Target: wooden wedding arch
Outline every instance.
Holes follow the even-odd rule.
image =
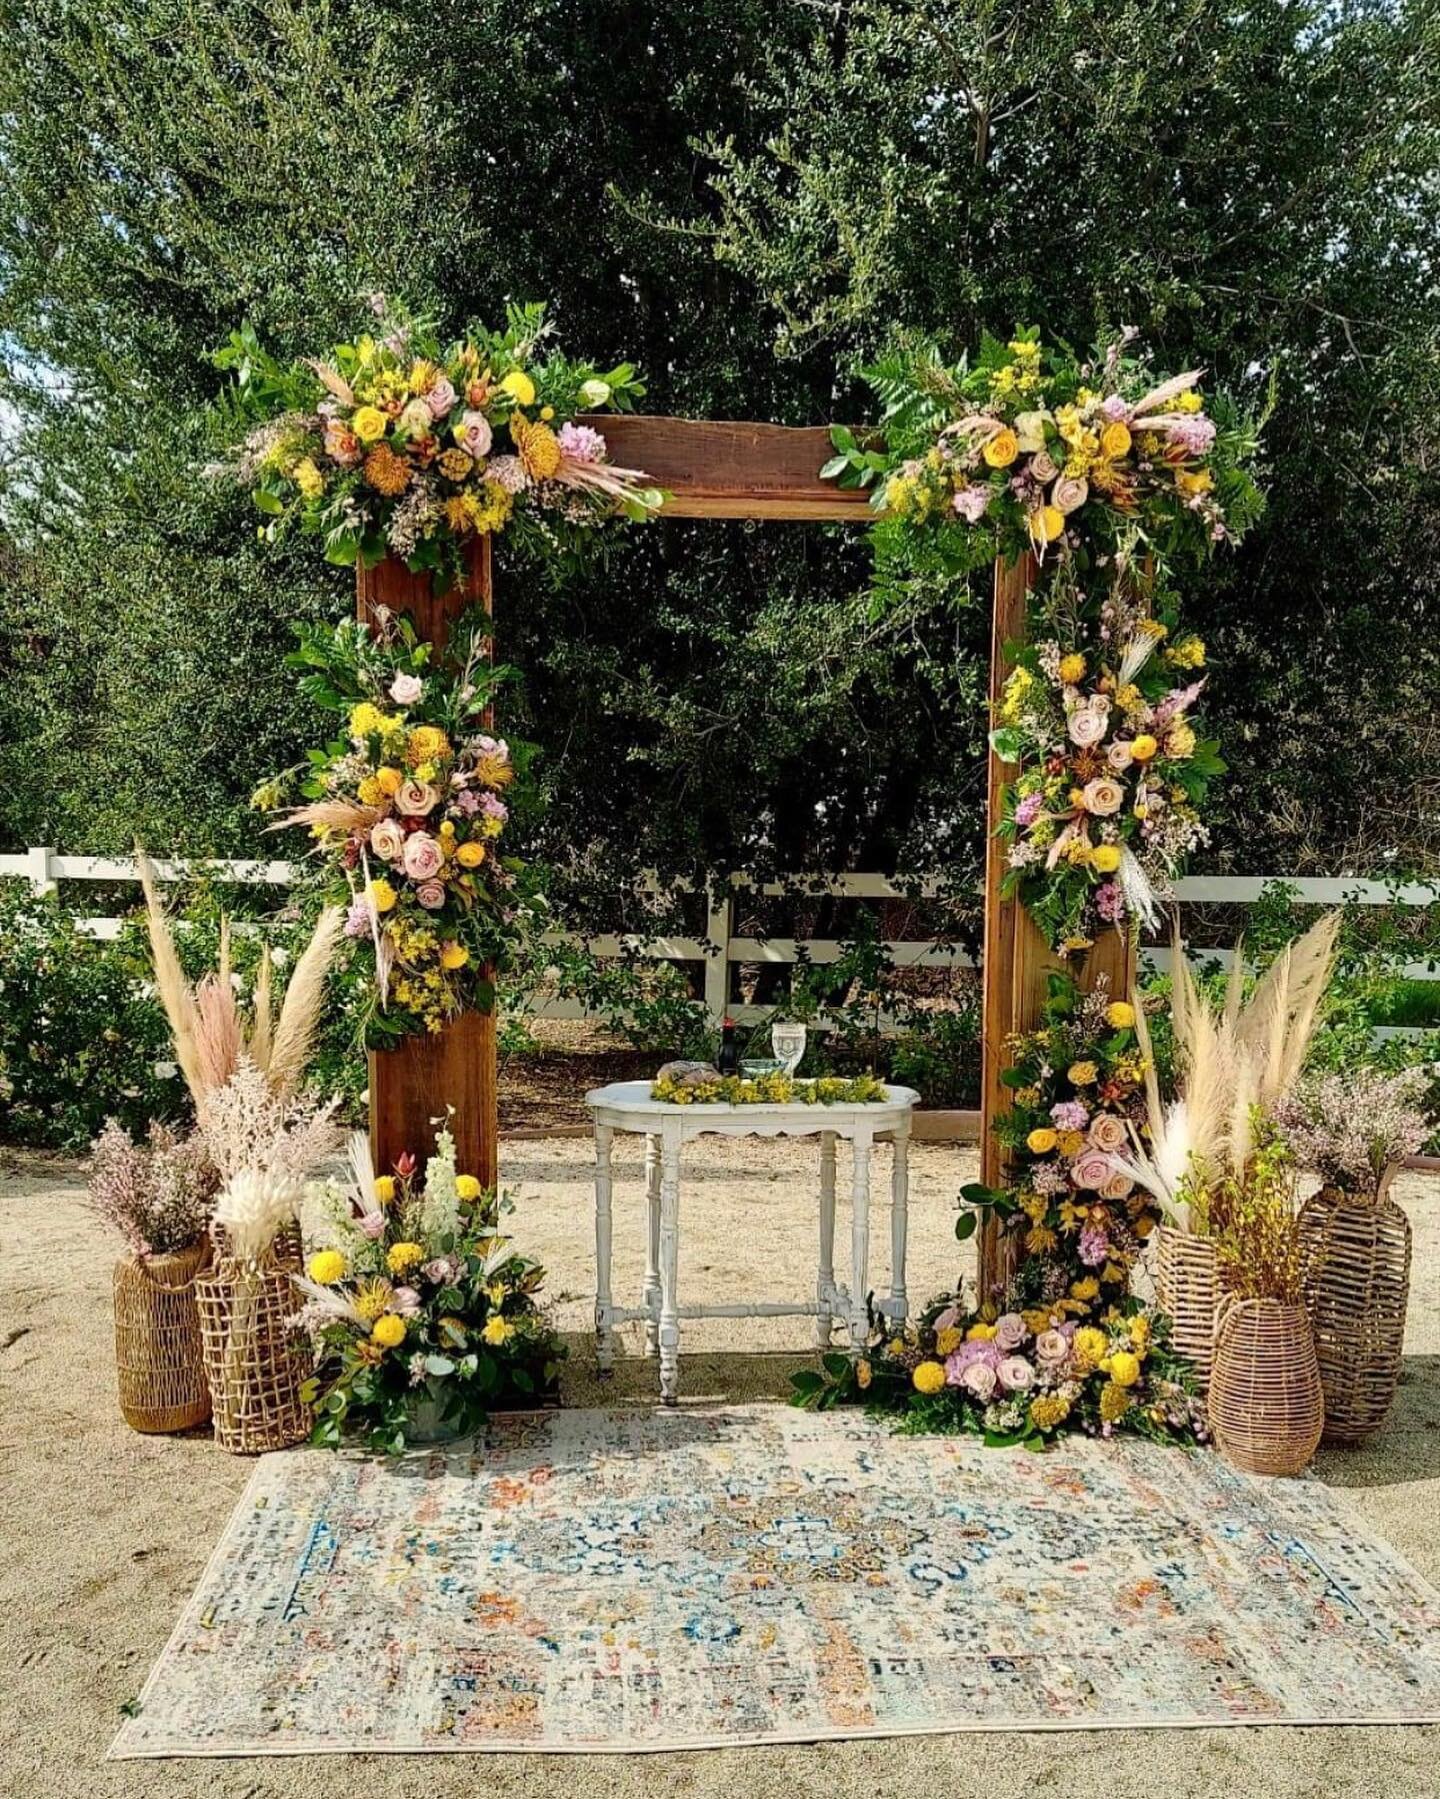
[[[832,453],[828,428],[622,415],[598,420],[616,465],[641,469],[670,495],[663,509],[667,517],[841,522],[864,526],[872,518],[866,493],[821,481],[818,471]],[[385,1168],[404,1150],[427,1154],[444,1109],[451,1108],[459,1163],[489,1185],[497,1180],[496,1028],[493,1014],[466,1013],[438,1034],[408,1039],[398,1048],[370,1053],[370,1136],[376,1167]],[[987,777],[987,849],[984,906],[982,1048],[982,1180],[993,1185],[1001,1181],[1001,1157],[990,1126],[1009,1103],[1002,1081],[1006,1039],[1039,1022],[1049,972],[1058,965],[1024,907],[1000,894],[1005,852],[994,834],[1006,772],[992,750]],[[413,574],[393,558],[357,572],[357,616],[368,621],[379,607],[411,614],[422,637],[443,644],[451,621],[477,601],[491,612],[494,599],[490,540],[473,542],[464,583],[448,592],[435,593],[429,576]],[[1011,667],[1005,651],[1024,637],[1026,595],[1035,571],[1028,557],[1010,568],[998,561],[994,570],[990,697],[996,700]],[[1100,937],[1078,974],[1085,991],[1104,978],[1117,996],[1129,991],[1134,941],[1117,930]],[[1001,1248],[988,1226],[979,1240],[982,1282],[999,1272]]]

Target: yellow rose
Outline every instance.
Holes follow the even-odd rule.
[[[378,408],[368,404],[357,409],[351,421],[351,428],[362,443],[371,444],[379,440],[385,433],[388,421],[386,415]]]
[[[1091,866],[1100,874],[1112,874],[1118,870],[1121,859],[1120,848],[1112,844],[1101,844],[1094,847],[1091,858]]]
[[[1123,1388],[1131,1387],[1137,1383],[1141,1375],[1141,1364],[1138,1357],[1130,1351],[1122,1350],[1114,1353],[1108,1359],[1107,1371],[1113,1383]]]
[[[503,1345],[513,1333],[513,1326],[497,1313],[488,1320],[481,1333],[483,1339],[488,1345],[497,1347]]]
[[[1049,1127],[1037,1127],[1028,1134],[1026,1141],[1026,1147],[1032,1154],[1041,1155],[1047,1154],[1055,1148],[1057,1143],[1057,1132]]]
[[[1084,655],[1073,653],[1061,658],[1058,669],[1061,680],[1069,684],[1077,683],[1084,678],[1086,670],[1086,661]]]
[[[308,499],[318,498],[324,492],[325,484],[324,477],[312,459],[307,457],[298,462],[292,472],[292,478],[303,496]]]
[[[346,1259],[338,1250],[328,1249],[314,1253],[309,1260],[307,1271],[310,1280],[322,1285],[334,1284],[344,1277],[346,1270]]]
[[[926,1395],[932,1395],[940,1392],[946,1386],[944,1365],[936,1361],[928,1360],[920,1363],[915,1369],[912,1376],[913,1384],[917,1391]]]
[[[389,881],[380,878],[369,882],[368,892],[372,905],[377,913],[386,913],[395,907],[398,896],[396,890]]]
[[[536,391],[533,381],[524,371],[517,369],[506,375],[500,384],[501,390],[507,394],[520,406],[528,406],[534,403],[536,396]]]
[[[1100,447],[1103,455],[1109,459],[1116,459],[1126,454],[1132,446],[1131,433],[1124,423],[1115,421],[1106,426],[1101,434]]]
[[[1159,746],[1155,737],[1148,733],[1141,733],[1133,739],[1130,746],[1132,756],[1136,761],[1145,762],[1154,758],[1158,751]]]
[[[482,1190],[481,1185],[477,1178],[469,1174],[461,1174],[456,1177],[455,1187],[458,1200],[467,1203],[472,1203],[480,1198]]]
[[[456,859],[461,866],[472,869],[479,866],[486,859],[486,851],[484,845],[477,841],[467,841],[460,844],[456,851]]]
[[[856,1377],[857,1385],[862,1391],[867,1389],[871,1384],[873,1376],[872,1365],[868,1359],[862,1358],[856,1362]]]
[[[1008,427],[1003,427],[990,437],[983,447],[983,459],[992,468],[1003,468],[1013,463],[1020,452],[1016,433]]]
[[[373,778],[386,796],[393,797],[404,783],[404,775],[399,769],[386,766],[377,770]]]
[[[393,1313],[386,1313],[376,1320],[371,1331],[372,1340],[383,1348],[396,1348],[403,1342],[406,1334],[406,1324],[403,1318]]]

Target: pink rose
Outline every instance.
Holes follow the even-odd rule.
[[[447,891],[439,881],[432,880],[421,883],[416,889],[415,896],[419,904],[428,910],[437,911],[444,907]]]
[[[1128,1135],[1124,1121],[1114,1114],[1100,1113],[1092,1119],[1089,1129],[1089,1139],[1095,1149],[1113,1154],[1125,1145]]]
[[[1088,1147],[1071,1163],[1069,1171],[1071,1180],[1079,1188],[1091,1191],[1099,1191],[1112,1176],[1114,1172],[1109,1156],[1104,1152]]]
[[[1066,516],[1079,509],[1088,500],[1088,482],[1082,477],[1063,475],[1057,479],[1051,492],[1051,503]]]
[[[460,447],[476,459],[484,457],[491,447],[492,433],[490,425],[483,412],[468,410],[462,414],[460,426],[456,429],[455,438]]]
[[[1047,451],[1041,450],[1032,456],[1029,466],[1029,473],[1042,484],[1048,484],[1060,473],[1057,465]]]
[[[1099,1190],[1101,1197],[1108,1200],[1119,1201],[1128,1198],[1134,1189],[1134,1182],[1131,1177],[1116,1170]]]
[[[1017,1349],[1025,1340],[1029,1333],[1022,1317],[1016,1313],[1009,1313],[1001,1316],[996,1323],[995,1336],[993,1340],[1002,1352],[1007,1352]]]
[[[363,1235],[372,1240],[378,1240],[383,1236],[386,1228],[386,1221],[383,1213],[377,1211],[366,1214],[356,1221],[357,1227]]]
[[[1082,748],[1090,747],[1098,743],[1104,736],[1108,727],[1108,702],[1098,696],[1070,713],[1067,725],[1068,734],[1072,742]]]
[[[401,856],[404,845],[404,836],[398,824],[392,819],[382,819],[372,828],[369,841],[373,852],[387,862],[393,862]]]
[[[973,1363],[964,1369],[961,1378],[961,1383],[967,1392],[984,1404],[993,1397],[997,1384],[997,1373],[995,1369],[983,1363]]]
[[[436,839],[424,831],[416,831],[406,838],[403,851],[403,863],[406,874],[416,881],[429,881],[439,873],[443,863],[442,851]]]
[[[1040,1363],[1053,1367],[1064,1361],[1069,1354],[1070,1346],[1066,1337],[1060,1330],[1051,1328],[1036,1335],[1035,1354]]]
[[[1031,1363],[1024,1356],[1009,1356],[1000,1362],[997,1372],[1000,1384],[1009,1392],[1016,1393],[1028,1391],[1034,1383],[1035,1372]]]
[[[396,810],[406,817],[423,817],[431,811],[440,798],[438,790],[431,785],[408,779],[402,784],[395,797]]]
[[[401,1316],[410,1317],[418,1315],[422,1305],[421,1296],[415,1288],[407,1285],[394,1288],[390,1296],[391,1308]]]
[[[391,698],[398,704],[404,706],[412,705],[421,698],[423,691],[423,681],[413,674],[401,673],[396,675],[389,690]]]
[[[1134,759],[1130,743],[1126,741],[1118,741],[1111,744],[1106,751],[1107,762],[1111,769],[1118,773],[1123,773],[1132,766]]]
[[[1124,802],[1124,790],[1118,782],[1108,777],[1098,777],[1088,782],[1082,790],[1086,810],[1095,816],[1109,816],[1119,811]]]
[[[437,422],[444,418],[454,407],[458,397],[455,388],[448,378],[441,376],[431,388],[425,398],[432,420]]]

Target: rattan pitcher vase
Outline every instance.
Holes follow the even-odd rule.
[[[1215,1325],[1221,1290],[1214,1240],[1166,1225],[1154,1231],[1155,1249],[1154,1277],[1157,1304],[1171,1319],[1171,1347],[1193,1367],[1199,1393],[1203,1398],[1209,1383],[1214,1352]]]
[[[129,1254],[116,1263],[113,1279],[116,1362],[120,1410],[131,1428],[144,1433],[173,1433],[205,1425],[211,1417],[211,1400],[203,1364],[201,1330],[195,1291],[197,1279],[208,1262],[210,1244],[203,1238],[181,1250],[142,1257]]]
[[[1304,1471],[1318,1446],[1324,1425],[1324,1402],[1313,1334],[1303,1306],[1272,1298],[1241,1298],[1232,1294],[1222,1297],[1216,1318],[1215,1351],[1208,1396],[1209,1423],[1216,1446],[1237,1468],[1257,1474],[1294,1476]]]
[[[1303,1296],[1314,1334],[1325,1403],[1325,1441],[1343,1444],[1360,1444],[1380,1429],[1392,1406],[1400,1376],[1411,1264],[1411,1228],[1405,1213],[1389,1196],[1394,1168],[1387,1170],[1375,1195],[1355,1195],[1326,1186],[1308,1200],[1299,1215]]]
[[[213,1269],[196,1284],[206,1370],[213,1410],[215,1438],[219,1446],[235,1454],[257,1454],[287,1447],[308,1438],[314,1418],[299,1392],[311,1369],[305,1336],[290,1327],[299,1302],[292,1279],[293,1263],[286,1244],[281,1250],[284,1262],[276,1264],[275,1251],[258,1267],[220,1256]]]

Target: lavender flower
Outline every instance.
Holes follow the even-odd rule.
[[[1388,1168],[1421,1149],[1435,1123],[1426,1099],[1430,1076],[1425,1068],[1411,1068],[1392,1075],[1368,1068],[1306,1080],[1279,1108],[1277,1119],[1298,1161],[1318,1173],[1326,1184],[1361,1197],[1378,1195]]]
[[[1051,1107],[1051,1118],[1058,1130],[1079,1131],[1084,1129],[1089,1121],[1089,1111],[1085,1104],[1078,1100],[1061,1101]]]
[[[1100,1267],[1110,1256],[1110,1243],[1105,1231],[1092,1225],[1087,1225],[1080,1234],[1078,1249],[1080,1260],[1088,1267]]]

